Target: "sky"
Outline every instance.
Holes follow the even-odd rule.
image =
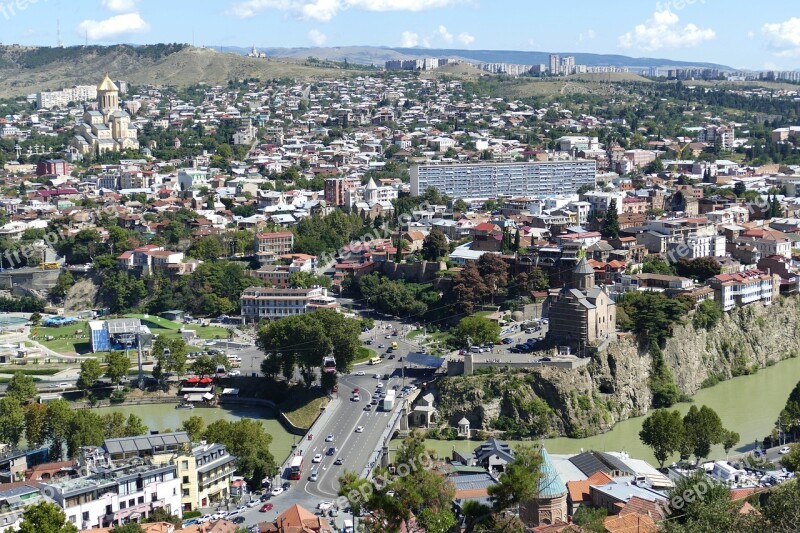
[[[0,40],[1,44],[57,45],[59,32],[63,45],[179,42],[203,46],[276,47],[351,46],[377,46],[498,50],[524,50],[560,53],[600,53],[718,63],[736,68],[800,70],[800,3],[796,0],[762,0],[754,3],[741,0],[620,0],[609,2],[574,0],[565,3],[551,0],[0,0]]]

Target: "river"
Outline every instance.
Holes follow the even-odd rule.
[[[692,404],[699,406],[706,405],[714,409],[719,415],[725,428],[740,433],[741,440],[733,452],[752,449],[755,441],[769,435],[791,391],[800,379],[800,358],[793,358],[760,370],[754,375],[738,377],[699,391],[692,397],[693,403],[677,404],[674,408],[685,414]],[[544,439],[544,444],[548,451],[556,454],[577,453],[582,450],[613,451],[626,451],[634,457],[644,459],[657,464],[650,449],[641,444],[638,435],[645,417],[637,417],[618,423],[610,432],[582,439],[558,438]],[[478,444],[474,441],[448,441],[428,440],[428,446],[442,455],[449,455],[453,448],[461,452],[471,452]],[[724,457],[724,451],[720,445],[712,449],[712,457]]]
[[[193,416],[201,416],[205,421],[207,425],[218,420],[236,421],[241,418],[250,418],[260,420],[266,430],[272,437],[270,450],[279,465],[289,454],[295,437],[286,431],[269,408],[254,406],[242,406],[219,408],[175,409],[174,403],[166,404],[153,404],[105,407],[94,409],[99,415],[113,411],[120,412],[126,416],[133,413],[142,418],[144,424],[153,430],[165,431],[165,429],[180,430],[183,421]]]

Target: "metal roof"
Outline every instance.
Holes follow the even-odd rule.
[[[567,491],[565,485],[553,463],[546,449],[542,447],[540,452],[543,460],[540,469],[541,476],[538,483],[538,498],[553,498],[565,495]]]
[[[149,451],[155,448],[160,448],[190,443],[190,440],[186,432],[176,432],[172,433],[159,434],[148,436],[129,437],[114,439],[106,439],[104,446],[107,451],[112,454],[145,451]]]

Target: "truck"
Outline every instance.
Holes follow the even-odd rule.
[[[396,391],[390,388],[387,392],[382,404],[382,409],[385,411],[390,411],[393,409],[394,405]]]

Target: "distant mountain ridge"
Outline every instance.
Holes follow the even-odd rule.
[[[421,57],[444,57],[484,63],[541,64],[549,65],[550,52],[501,50],[478,50],[426,48],[378,47],[372,46],[348,46],[340,47],[284,48],[268,47],[258,48],[259,52],[264,52],[273,57],[304,58],[311,56],[321,59],[344,61],[361,64],[381,64],[387,60],[406,59]],[[638,67],[642,68],[657,67],[673,67],[680,68],[693,67],[735,70],[728,66],[709,62],[700,62],[680,61],[662,58],[637,57],[609,54],[559,52],[559,56],[574,56],[577,64],[595,66]],[[252,48],[230,47],[213,47],[219,50],[247,54]]]

